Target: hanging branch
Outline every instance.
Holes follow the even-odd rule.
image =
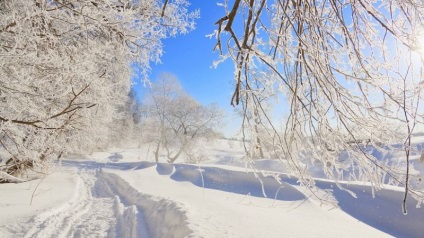
[[[272,3],[265,0],[234,1],[230,13],[216,22],[218,29],[218,43],[214,46],[230,56],[235,66],[235,84],[231,99],[231,106],[243,103],[243,129],[251,133],[242,135],[256,139],[262,131],[268,131],[272,138],[275,154],[305,186],[313,186],[313,179],[305,168],[311,163],[315,166],[317,161],[323,164],[322,170],[328,177],[337,181],[347,170],[352,172],[350,179],[370,181],[374,189],[381,189],[387,175],[391,184],[405,187],[403,207],[405,213],[408,194],[419,200],[424,198],[423,193],[410,182],[410,160],[412,133],[417,123],[423,123],[423,115],[417,113],[418,105],[413,105],[420,97],[424,84],[415,82],[423,77],[418,75],[423,66],[420,62],[414,62],[406,56],[416,49],[416,33],[424,24],[424,6],[410,1],[384,0],[373,2],[349,0],[347,2],[336,0],[320,2],[309,0],[276,1]],[[389,149],[394,149],[393,143],[403,141],[406,158],[406,173],[399,170],[395,164],[387,163],[368,151],[370,147],[383,153]],[[269,103],[274,98],[280,99],[278,105],[288,110],[283,128],[277,128],[273,120],[265,120],[258,123],[250,118],[268,118],[275,110]],[[406,124],[407,139],[403,138],[396,126]],[[228,40],[227,49],[220,49],[225,36]],[[220,29],[227,20],[224,30],[231,34],[223,34]],[[348,154],[340,160],[341,153]],[[241,21],[235,21],[235,17],[241,17]],[[407,70],[405,65],[410,65],[411,71]],[[389,46],[387,42],[396,42]]]

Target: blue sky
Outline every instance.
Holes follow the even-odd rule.
[[[219,65],[216,69],[212,67],[213,61],[219,59],[219,51],[212,52],[217,40],[213,37],[211,39],[205,36],[213,33],[216,28],[214,23],[225,15],[224,8],[217,5],[217,1],[213,0],[192,0],[190,10],[200,9],[200,18],[196,20],[196,29],[185,35],[180,35],[175,38],[163,39],[164,53],[161,59],[162,63],[158,64],[151,63],[152,70],[149,78],[154,82],[161,73],[166,72],[173,74],[178,78],[183,87],[191,96],[204,105],[215,103],[226,112],[227,115],[224,121],[227,125],[223,130],[227,136],[232,136],[240,127],[240,121],[233,112],[233,107],[229,105],[233,91],[233,75],[234,67],[232,61],[227,61]],[[141,97],[144,91],[142,82],[136,82],[135,89]]]

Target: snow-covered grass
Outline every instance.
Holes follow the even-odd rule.
[[[340,188],[333,182],[323,179],[316,179],[317,189],[312,192],[329,203],[323,203],[309,190],[299,186],[296,179],[283,173],[281,162],[263,159],[255,161],[256,168],[268,172],[257,174],[245,168],[243,146],[237,141],[220,140],[206,143],[200,148],[203,155],[201,164],[185,164],[183,159],[174,164],[154,163],[152,154],[148,147],[129,146],[125,148],[117,148],[82,156],[73,156],[62,161],[53,173],[43,179],[17,184],[0,184],[0,237],[390,237],[422,237],[424,227],[420,224],[424,219],[424,213],[411,197],[408,201],[408,214],[403,216],[401,208],[402,191],[395,187],[388,187],[373,194],[369,185],[361,183],[346,185],[354,196]],[[416,170],[421,171],[422,166],[416,166]]]

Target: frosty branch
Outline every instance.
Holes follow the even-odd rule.
[[[255,148],[268,147],[274,157],[280,159],[287,169],[299,178],[304,185],[311,187],[314,183],[309,171],[311,165],[321,163],[324,174],[333,179],[370,181],[376,189],[387,183],[405,187],[405,195],[410,194],[422,203],[424,196],[423,190],[414,189],[409,178],[409,152],[413,128],[423,123],[423,115],[418,103],[422,95],[422,63],[419,59],[420,35],[423,30],[424,6],[420,1],[381,0],[376,2],[341,0],[319,1],[298,0],[292,1],[268,0],[233,1],[230,12],[216,22],[217,48],[225,58],[230,58],[235,64],[235,87],[231,105],[237,105],[242,101],[246,136],[250,138],[256,138],[256,142],[248,152],[252,157]],[[393,160],[383,161],[373,155],[373,151],[384,153],[395,150],[391,145],[405,140],[404,146],[406,158],[400,162]],[[276,98],[278,107],[288,108],[284,128],[278,128],[270,115],[273,109],[270,102]],[[262,146],[263,141],[272,141],[272,146]],[[223,39],[226,39],[226,50],[222,49]],[[399,133],[400,128],[407,128],[405,133]]]
[[[113,125],[121,116],[120,108],[125,106],[131,82],[131,65],[137,65],[142,79],[147,80],[150,61],[158,61],[162,53],[161,39],[194,30],[194,19],[198,17],[198,12],[189,12],[185,10],[189,4],[185,1],[166,1],[166,5],[160,0],[142,1],[111,1],[83,0],[51,1],[41,0],[31,1],[0,1],[0,108],[0,128],[1,150],[6,150],[8,157],[2,161],[12,161],[6,166],[2,166],[0,170],[16,177],[21,175],[28,169],[40,171],[46,169],[51,161],[66,153],[82,151],[92,151],[93,147],[106,146],[109,141],[108,137],[114,135]]]

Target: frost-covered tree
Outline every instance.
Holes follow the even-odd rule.
[[[185,92],[175,77],[170,74],[162,74],[157,82],[153,83],[149,92],[143,101],[143,107],[146,112],[142,127],[143,134],[147,140],[155,145],[154,153],[156,162],[160,161],[159,160],[160,151],[164,149],[166,152],[168,162],[172,163],[183,153],[188,157],[192,156],[192,149],[195,145],[198,139],[213,136],[222,117],[222,112],[214,105],[203,106]]]
[[[84,150],[107,140],[113,120],[117,115],[119,107],[123,105],[130,87],[132,65],[137,65],[138,73],[146,79],[150,61],[158,61],[162,53],[161,39],[189,31],[194,28],[194,19],[198,16],[198,12],[187,12],[188,3],[184,0],[167,0],[165,5],[161,0],[134,1],[128,0],[117,1],[111,0],[15,0],[0,2],[0,149],[6,151],[6,164],[1,164],[0,173],[8,178],[0,177],[0,181],[10,181],[28,168],[38,172],[42,171],[39,167],[69,151]]]
[[[136,91],[132,88],[128,94],[124,104],[117,108],[117,117],[114,121],[111,135],[109,138],[109,144],[117,145],[120,143],[124,143],[136,140],[140,136],[141,132],[139,126],[140,126],[141,108],[141,103],[137,97]]]
[[[387,182],[405,187],[405,199],[410,194],[423,202],[423,191],[415,188],[410,179],[410,169],[411,135],[416,125],[423,123],[423,111],[420,105],[424,86],[423,80],[424,26],[424,3],[418,0],[295,0],[291,1],[273,0],[234,0],[223,4],[226,14],[216,22],[218,28],[215,33],[217,40],[216,49],[222,53],[220,61],[230,58],[235,64],[235,89],[231,104],[236,105],[242,102],[245,118],[244,127],[253,139],[257,134],[258,121],[273,139],[273,148],[288,170],[297,176],[304,185],[312,188],[315,182],[308,173],[308,164],[321,163],[327,176],[334,179],[370,181],[376,189]],[[287,108],[285,124],[281,130],[270,116],[272,111],[264,104],[272,98],[279,99],[278,107]],[[383,160],[377,155],[386,153],[393,149],[392,144],[402,142],[405,156],[400,162]],[[350,175],[346,177],[347,170]]]

